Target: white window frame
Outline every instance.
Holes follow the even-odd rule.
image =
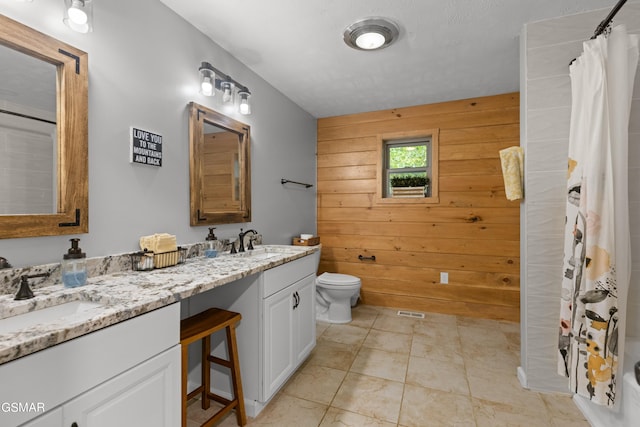
[[[439,203],[438,191],[439,187],[438,171],[439,147],[438,143],[439,129],[426,129],[417,131],[387,133],[378,135],[378,158],[376,203],[383,204],[430,204]],[[403,171],[403,169],[388,169],[388,147],[395,145],[422,145],[421,142],[427,142],[427,175],[430,180],[430,193],[429,197],[413,197],[395,198],[388,195],[389,172],[394,172]],[[416,170],[416,168],[408,168],[407,173]]]
[[[384,197],[392,197],[390,193],[391,186],[390,183],[390,176],[392,173],[396,174],[398,173],[403,174],[424,172],[430,181],[431,178],[431,136],[421,138],[405,140],[389,140],[384,142],[385,147],[384,154],[384,180],[383,191]],[[391,148],[398,147],[407,147],[411,146],[418,147],[418,146],[426,146],[426,152],[425,167],[394,168],[390,168],[390,154]]]

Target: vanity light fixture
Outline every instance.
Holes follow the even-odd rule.
[[[84,33],[93,32],[93,0],[64,0],[64,4],[65,4],[63,21],[68,27],[77,32]]]
[[[344,30],[343,37],[346,44],[354,49],[363,50],[375,50],[387,47],[397,39],[399,35],[399,30],[398,26],[386,18],[376,17],[370,17],[358,21],[350,25]]]
[[[250,92],[248,88],[211,65],[209,62],[202,62],[199,68],[200,80],[200,93],[206,96],[214,96],[216,89],[222,92],[222,103],[226,106],[234,106],[237,100],[238,111],[240,114],[247,115],[251,113],[251,110],[249,102]]]

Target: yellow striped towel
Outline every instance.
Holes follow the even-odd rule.
[[[507,200],[515,200],[523,198],[524,161],[523,163],[524,152],[520,146],[514,146],[499,151],[500,156],[504,182]]]

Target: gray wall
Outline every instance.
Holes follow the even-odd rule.
[[[525,26],[522,36],[521,69],[521,144],[525,150],[525,200],[521,210],[521,368],[519,372],[521,381],[533,389],[567,391],[567,381],[556,373],[556,352],[559,318],[565,203],[566,169],[571,99],[568,63],[582,52],[582,43],[590,37],[598,23],[608,14],[609,8],[586,13],[532,23]],[[633,267],[627,309],[627,336],[640,337],[640,213],[640,187],[636,185],[640,177],[640,73],[636,73],[631,117],[629,145],[629,190]],[[625,5],[615,20],[615,25],[626,24],[629,32],[640,33],[640,2],[630,2]]]
[[[138,236],[161,232],[176,234],[179,243],[190,243],[203,240],[207,233],[207,227],[189,227],[189,177],[187,105],[191,100],[222,112],[217,100],[198,94],[198,68],[201,61],[207,61],[249,87],[252,92],[252,116],[229,115],[250,125],[252,134],[252,224],[220,225],[215,233],[221,238],[236,238],[240,228],[255,228],[263,234],[265,244],[291,244],[292,235],[316,232],[316,206],[315,187],[309,190],[285,188],[280,184],[280,177],[316,184],[316,120],[221,48],[157,0],[114,0],[94,2],[94,33],[76,34],[62,23],[62,0],[38,0],[32,3],[0,2],[0,13],[89,53],[89,234],[79,235],[82,249],[91,257],[138,250]],[[58,261],[69,245],[68,236],[0,240],[0,256],[6,257],[15,267]],[[163,166],[159,168],[128,163],[130,125],[163,135]]]

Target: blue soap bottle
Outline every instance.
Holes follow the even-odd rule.
[[[204,252],[206,257],[213,258],[217,256],[216,244],[217,238],[213,231],[216,227],[209,227],[209,233],[206,237],[206,242]]]
[[[86,284],[87,277],[86,260],[86,255],[78,246],[79,238],[71,238],[71,247],[66,254],[63,255],[63,260],[61,264],[62,281],[65,287],[72,288],[84,285]]]

